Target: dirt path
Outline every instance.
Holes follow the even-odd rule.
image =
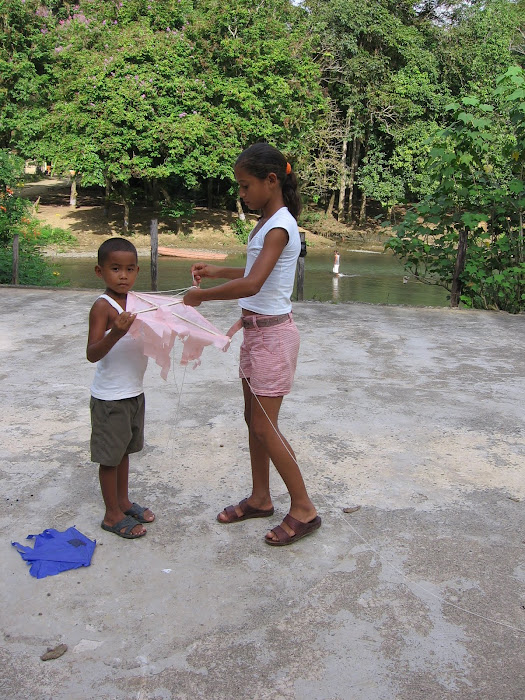
[[[103,200],[98,190],[79,190],[76,209],[69,206],[69,183],[65,180],[50,178],[27,184],[20,190],[21,194],[35,204],[35,215],[42,223],[69,231],[76,237],[77,243],[65,250],[63,246],[51,246],[44,252],[55,255],[79,255],[93,253],[107,237],[122,235],[123,205],[112,203],[108,216],[104,215]],[[160,216],[151,207],[137,206],[131,210],[131,237],[138,250],[150,248],[150,223],[152,218],[159,218],[159,245],[163,246],[234,252],[245,250],[232,228],[237,213],[197,207],[191,219],[178,234],[173,231],[173,222]],[[308,245],[317,249],[334,247],[334,241],[306,232]]]

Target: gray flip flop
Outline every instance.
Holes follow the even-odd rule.
[[[130,516],[127,516],[113,526],[105,524],[102,520],[101,528],[106,531],[111,532],[121,537],[128,539],[135,539],[143,536],[147,533],[137,534],[132,534],[133,528],[140,524],[138,520]]]
[[[147,507],[143,507],[136,503],[133,503],[131,508],[129,510],[125,511],[125,515],[130,516],[136,519],[139,523],[144,524],[149,524],[153,522],[153,520],[148,520],[144,519],[143,515],[146,510],[151,510]]]

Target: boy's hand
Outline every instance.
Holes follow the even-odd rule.
[[[116,317],[113,325],[113,329],[118,335],[122,336],[126,334],[134,321],[136,317],[136,313],[127,312],[123,312]]]

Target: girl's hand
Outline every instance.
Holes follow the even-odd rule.
[[[200,305],[202,300],[201,297],[202,296],[201,291],[198,287],[193,287],[184,295],[183,299],[183,303],[188,306],[196,307]]]
[[[207,277],[211,278],[216,277],[219,269],[217,266],[199,262],[192,265],[191,270],[193,280],[195,286],[199,286],[200,282],[203,277]]]

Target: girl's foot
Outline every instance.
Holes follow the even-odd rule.
[[[308,522],[299,521],[288,513],[283,520],[282,524],[268,532],[265,538],[266,543],[273,546],[285,546],[291,544],[300,539],[312,533],[321,526],[321,518],[317,515]]]
[[[218,514],[217,519],[220,523],[228,524],[248,519],[266,517],[273,515],[274,509],[271,501],[264,502],[260,505],[264,507],[249,504],[247,499],[243,499],[238,505],[226,507],[222,512]]]
[[[292,515],[292,511],[286,516],[280,526],[279,526],[284,533],[293,540],[298,533],[297,530],[301,529],[300,525],[308,525],[316,519],[317,515],[316,509],[312,505],[312,510],[304,511],[294,510]],[[273,541],[278,543],[279,539],[278,535],[274,532],[275,528],[266,533],[265,540],[270,543]],[[293,521],[296,526],[295,529],[291,522],[287,522],[287,518]],[[319,527],[320,525],[320,517],[319,519]]]

